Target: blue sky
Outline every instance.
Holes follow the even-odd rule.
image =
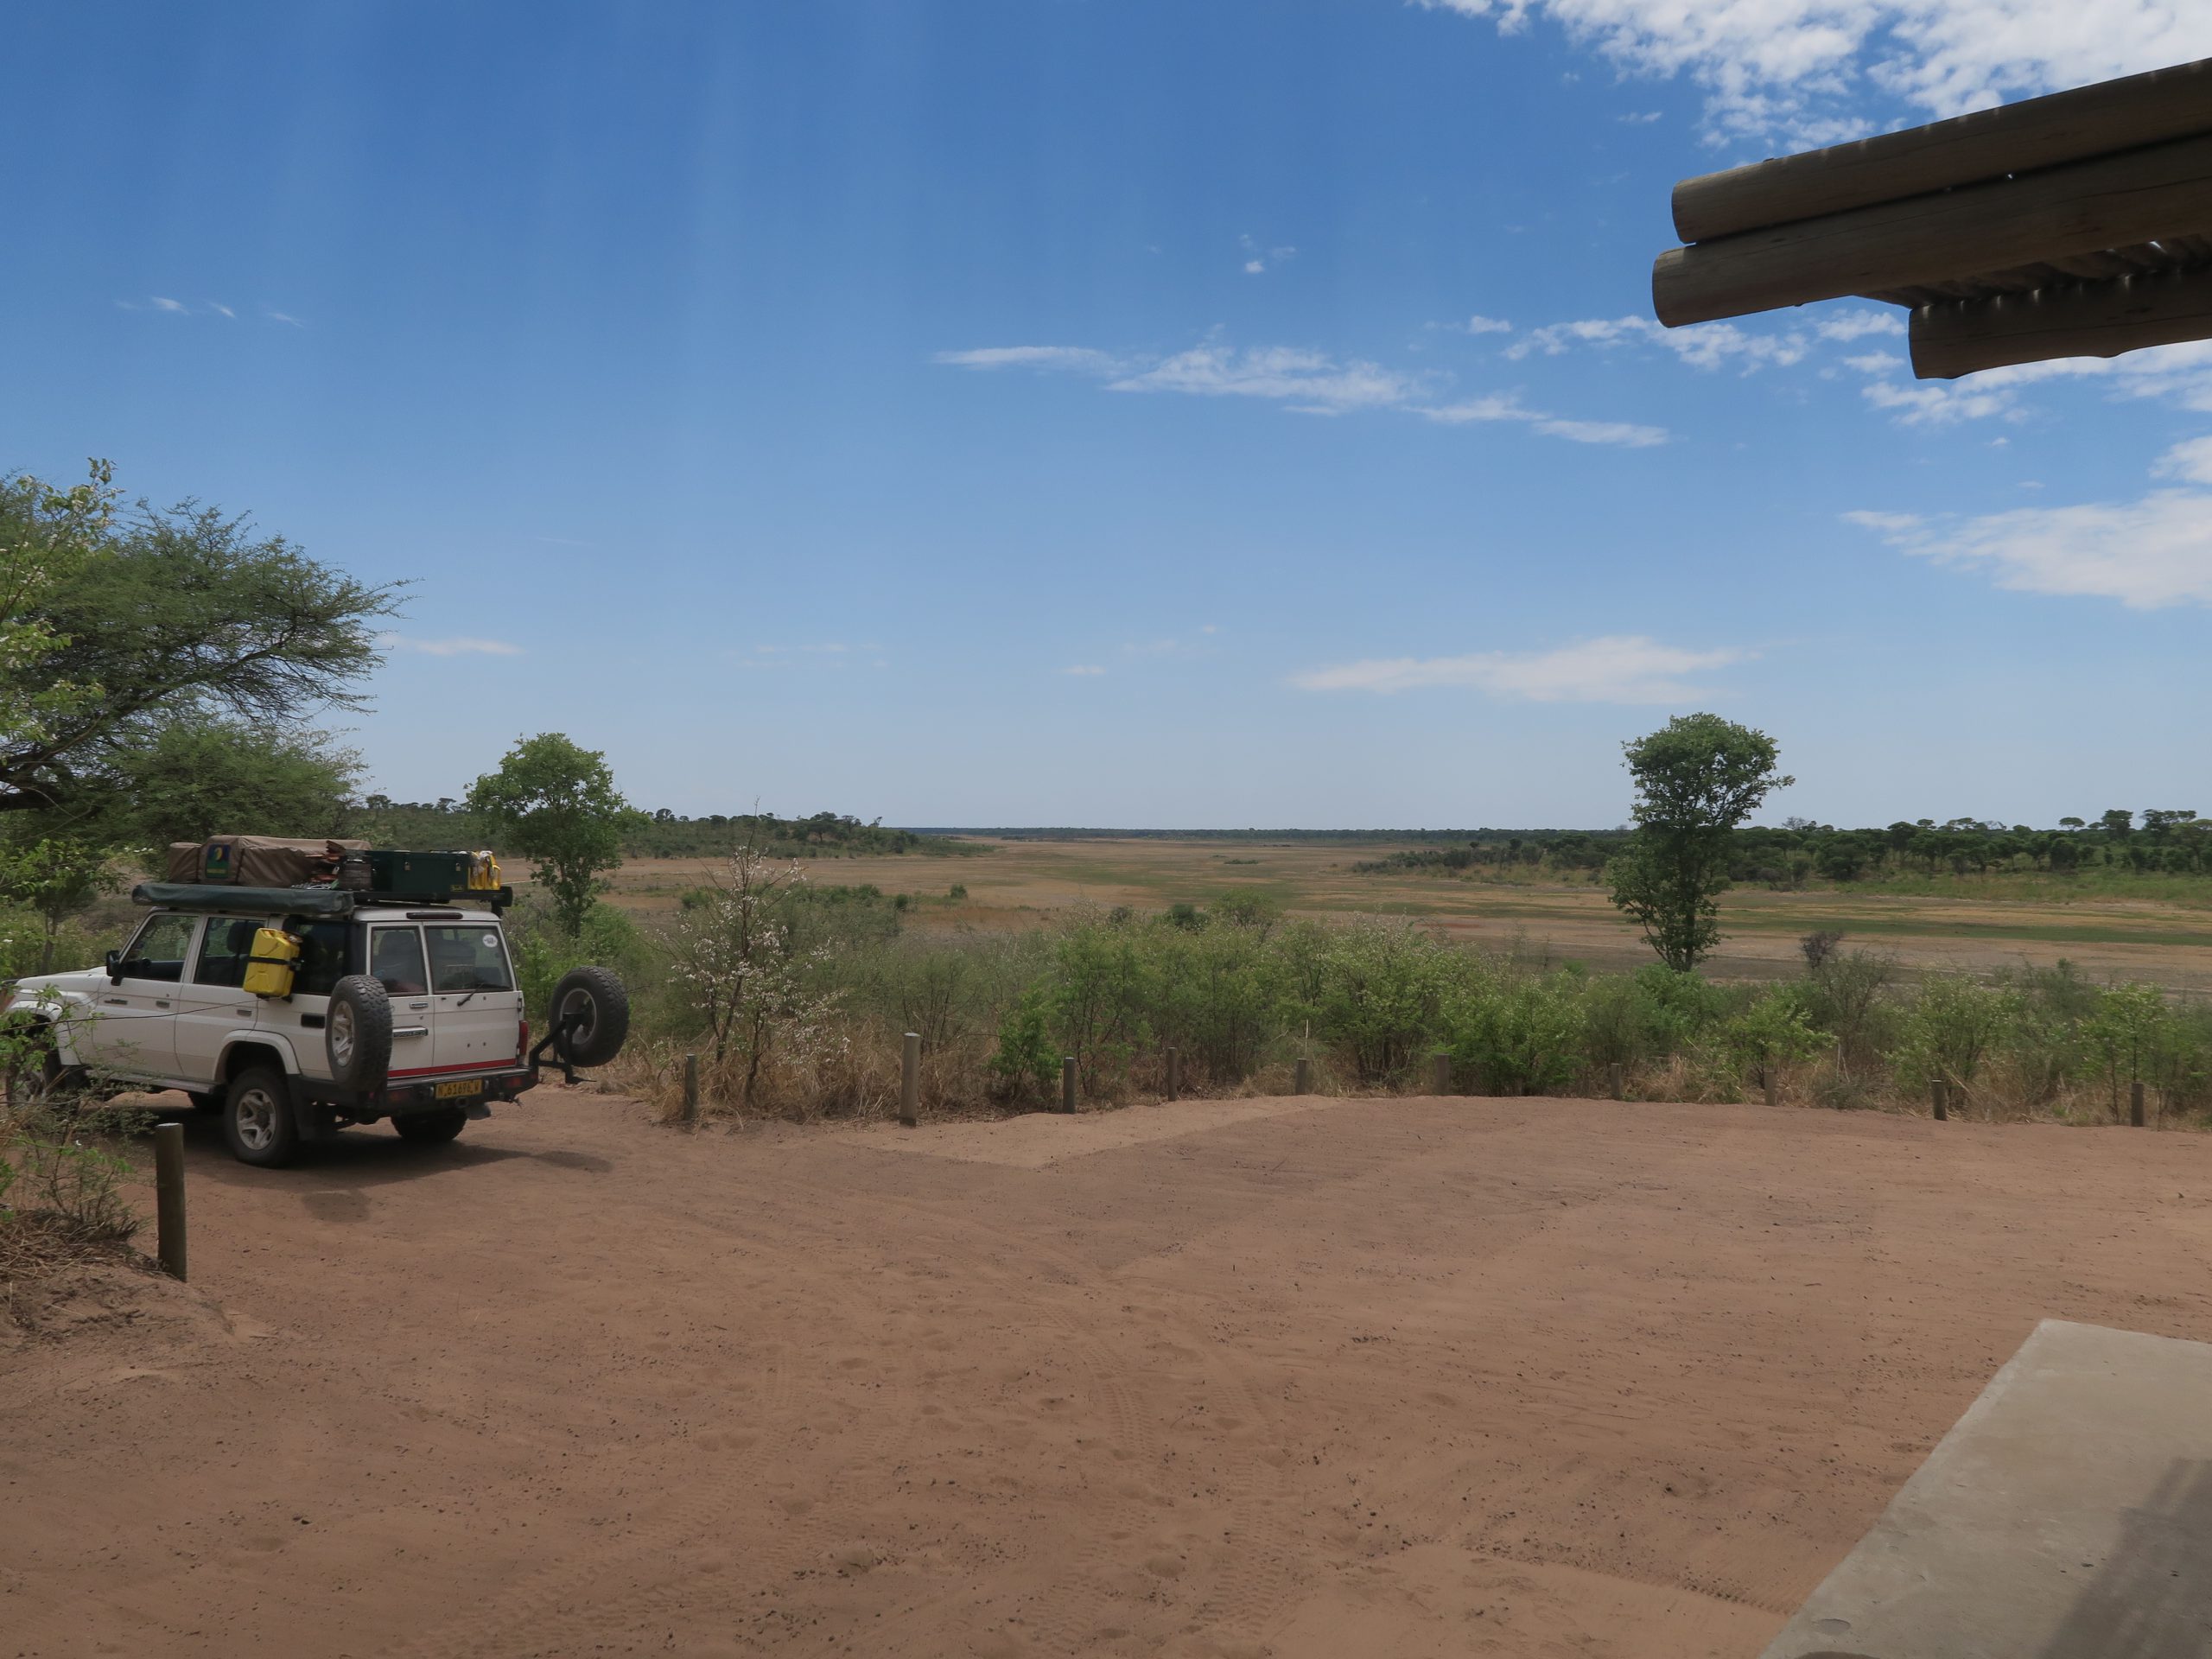
[[[841,810],[896,823],[1365,826],[1611,824],[1628,806],[1618,745],[1680,711],[1707,707],[1771,731],[1799,781],[1772,809],[1844,823],[1967,814],[2038,823],[2115,805],[2207,806],[2205,622],[2212,597],[2212,353],[2198,346],[1920,385],[1903,368],[1901,312],[1858,301],[1667,334],[1649,322],[1648,275],[1680,176],[2212,51],[2212,15],[2143,0],[1781,0],[1720,11],[1647,1],[821,0],[809,5],[17,5],[0,135],[18,183],[0,287],[0,464],[66,477],[100,454],[134,493],[219,503],[367,577],[416,582],[357,741],[394,796],[456,795],[520,733],[556,728],[607,751],[632,800],[686,812]]]

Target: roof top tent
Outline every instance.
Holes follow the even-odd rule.
[[[2112,357],[2132,350],[2212,337],[2212,60],[2205,60],[1681,181],[1672,194],[1675,229],[1687,245],[1659,255],[1652,272],[1655,314],[1669,327],[1854,295],[1910,308],[1910,360],[1918,378],[1951,378],[1982,369],[2068,357]]]

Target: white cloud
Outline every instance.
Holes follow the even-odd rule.
[[[2212,435],[2184,441],[2171,448],[2154,467],[2156,475],[2177,478],[2199,484],[2212,485]]]
[[[1543,702],[1656,703],[1682,701],[1706,694],[1682,677],[1746,660],[1752,653],[1730,649],[1699,651],[1666,645],[1643,636],[1606,636],[1538,653],[1484,652],[1437,658],[1371,659],[1316,670],[1295,677],[1294,683],[1312,690],[1354,690],[1385,693],[1433,687],[1467,687],[1498,696]]]
[[[1441,324],[1442,327],[1459,333],[1474,335],[1513,332],[1513,324],[1507,321],[1475,313],[1463,321]]]
[[[1094,664],[1074,664],[1058,670],[1060,674],[1073,677],[1100,677],[1105,675],[1107,671],[1103,666]]]
[[[1655,346],[1671,352],[1690,366],[1710,371],[1732,363],[1748,374],[1765,366],[1790,366],[1804,359],[1811,347],[1806,334],[1795,330],[1779,334],[1755,333],[1724,321],[1670,329],[1649,318],[1632,315],[1612,319],[1586,319],[1548,325],[1535,329],[1504,349],[1503,356],[1519,361],[1533,354],[1561,355],[1579,345],[1605,349],[1630,345]]]
[[[296,327],[302,327],[306,326],[300,318],[265,306],[262,309],[262,315],[266,320]]]
[[[2190,602],[2212,606],[2212,494],[2190,489],[2165,489],[2131,502],[2018,509],[1965,519],[1870,512],[1847,513],[1846,519],[1874,531],[1899,550],[1941,563],[1989,572],[2001,588],[2037,594],[2113,599],[2133,609],[2151,610]],[[2160,469],[2198,482],[2212,481],[2212,439],[2191,441],[2170,450]]]
[[[1109,390],[1128,392],[1173,391],[1195,395],[1255,397],[1284,401],[1302,412],[1336,414],[1356,409],[1396,406],[1410,401],[1421,390],[1420,381],[1360,359],[1339,361],[1319,352],[1284,346],[1249,348],[1241,352],[1208,344],[1174,354],[1145,369],[1112,381]]]
[[[156,296],[150,298],[150,304],[156,310],[173,314],[186,314],[189,308],[182,303],[172,298]]]
[[[1658,111],[1624,113],[1615,118],[1619,123],[1632,124],[1647,124],[1657,122],[1662,118],[1662,112]]]
[[[1872,94],[1885,94],[1900,105],[1907,122],[1955,114],[2012,99],[2212,55],[2212,8],[2191,0],[1413,0],[1421,6],[1496,18],[1501,29],[1513,33],[1540,15],[1630,72],[1669,77],[1685,73],[1707,92],[1707,130],[1715,139],[1783,135],[1799,145],[1834,143],[1864,133]]]
[[[431,639],[412,638],[394,633],[378,635],[376,644],[385,651],[410,652],[437,657],[477,654],[505,657],[523,655],[522,647],[508,642],[484,638],[461,637]]]
[[[1522,404],[1516,393],[1493,393],[1449,404],[1437,400],[1448,376],[1407,374],[1364,359],[1340,359],[1308,348],[1271,346],[1236,350],[1211,341],[1163,358],[1136,361],[1084,347],[1038,346],[992,348],[937,353],[934,361],[961,366],[990,368],[1020,365],[1103,377],[1113,392],[1254,397],[1277,402],[1296,413],[1332,416],[1367,410],[1395,410],[1446,424],[1502,421],[1525,423],[1541,434],[1579,442],[1643,447],[1667,442],[1665,429],[1624,423],[1566,419]]]
[[[2212,412],[2212,340],[2140,350],[2116,359],[2076,358],[2046,360],[1983,371],[1962,380],[1896,385],[1880,378],[1861,391],[1873,405],[1891,411],[1904,424],[1939,424],[1994,417],[2018,420],[2029,415],[2020,398],[2021,389],[2047,381],[2095,381],[2106,384],[2108,396],[2117,399],[2159,398],[2197,412]],[[1908,368],[1904,358],[1878,352],[1845,359],[1847,365],[1875,376],[1903,375]]]
[[[938,353],[932,359],[938,364],[985,370],[1017,367],[1109,374],[1120,372],[1121,361],[1104,353],[1080,347],[1047,346],[996,347]]]
[[[207,303],[209,310],[227,319],[235,320],[236,313],[232,308],[210,300]]]
[[[1239,245],[1247,256],[1243,264],[1243,272],[1249,275],[1259,275],[1295,257],[1299,250],[1290,245],[1263,247],[1248,234],[1239,237]]]

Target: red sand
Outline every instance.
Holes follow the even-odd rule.
[[[1201,1102],[1068,1120],[682,1136],[620,1101],[550,1089],[442,1149],[359,1130],[315,1166],[271,1174],[232,1164],[204,1123],[192,1123],[193,1287],[145,1284],[60,1338],[0,1340],[0,1655],[794,1655],[1754,1656],[2042,1316],[2212,1338],[2212,1139],[2180,1134],[1951,1124],[1800,1110],[1542,1101]]]

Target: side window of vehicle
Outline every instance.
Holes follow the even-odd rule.
[[[162,913],[149,918],[130,945],[122,964],[126,977],[174,982],[181,982],[197,917],[176,913]]]
[[[372,930],[369,971],[391,995],[420,995],[427,993],[428,984],[420,930],[412,926],[383,926]]]
[[[304,921],[295,918],[287,923],[286,931],[302,942],[302,951],[295,976],[293,992],[295,995],[327,996],[338,980],[349,971],[348,951],[351,924],[338,920]]]
[[[255,934],[263,924],[256,920],[218,916],[207,919],[192,976],[193,983],[232,988],[242,988]]]

